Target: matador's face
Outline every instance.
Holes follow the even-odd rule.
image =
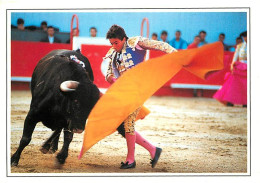
[[[114,48],[119,54],[123,48],[124,44],[125,44],[126,38],[123,38],[123,40],[121,40],[117,38],[113,38],[109,39],[109,40],[113,48]]]

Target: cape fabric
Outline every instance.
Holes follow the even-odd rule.
[[[223,69],[223,59],[224,49],[222,43],[217,42],[215,43],[205,45],[199,48],[184,50],[176,52],[142,62],[133,68],[124,73],[107,91],[96,104],[90,114],[85,129],[82,149],[78,158],[80,159],[84,153],[88,150],[95,144],[102,139],[116,131],[118,127],[127,117],[130,114],[139,107],[151,96],[170,79],[183,68],[199,77],[204,79],[208,72]]]

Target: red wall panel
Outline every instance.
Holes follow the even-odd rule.
[[[89,60],[93,71],[94,77],[94,82],[98,87],[103,88],[107,88],[111,85],[106,81],[105,80],[105,76],[102,74],[101,69],[101,64],[103,60],[103,58],[106,54],[110,48],[112,46],[102,45],[87,45],[83,44],[82,46],[81,44],[81,50],[82,54],[86,56]]]
[[[15,41],[11,41],[11,76],[20,77],[31,77],[34,69],[40,59],[48,53],[53,50],[58,49],[70,49],[71,51],[71,45],[69,44],[53,43],[53,44],[41,42],[35,42]]]

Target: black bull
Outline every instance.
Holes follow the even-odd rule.
[[[41,59],[35,68],[32,76],[31,87],[32,98],[29,111],[24,122],[23,134],[18,148],[11,158],[11,166],[17,166],[23,149],[30,143],[33,132],[37,123],[41,121],[46,127],[50,128],[55,132],[45,141],[40,150],[43,153],[55,153],[58,148],[58,143],[61,131],[63,130],[64,134],[64,140],[63,147],[57,155],[56,158],[58,165],[64,164],[68,154],[68,149],[73,137],[73,132],[80,133],[84,130],[86,121],[91,110],[99,99],[100,92],[93,82],[94,80],[93,72],[87,58],[81,54],[79,50],[75,51],[63,50],[56,50],[51,52]],[[119,133],[123,136],[125,135],[123,123],[118,128]]]

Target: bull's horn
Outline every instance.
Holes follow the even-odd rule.
[[[75,81],[65,81],[60,84],[60,89],[64,92],[70,92],[75,91],[78,86],[79,82]]]

